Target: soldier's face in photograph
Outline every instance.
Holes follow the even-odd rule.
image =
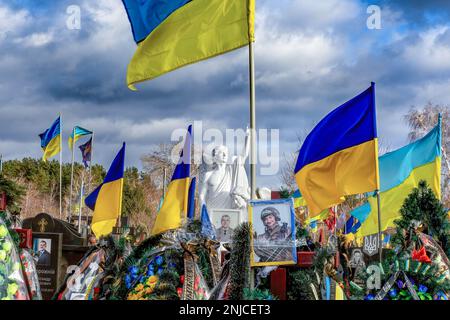
[[[271,214],[269,214],[263,219],[263,223],[267,228],[271,229],[276,226],[277,222],[275,217]]]
[[[221,219],[221,226],[226,229],[229,228],[230,224],[230,217],[226,216],[223,216]]]
[[[41,241],[39,244],[39,250],[45,250],[47,246],[45,241]]]

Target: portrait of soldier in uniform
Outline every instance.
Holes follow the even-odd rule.
[[[254,230],[254,252],[260,262],[290,261],[294,260],[292,234],[292,223],[289,216],[284,217],[284,222],[279,210],[275,205],[264,207],[260,212],[259,217],[255,214],[254,219],[260,219],[263,229],[261,228]],[[260,223],[255,225],[261,225]]]
[[[231,240],[234,229],[230,227],[231,219],[229,215],[228,214],[224,214],[221,218],[221,227],[216,229],[216,236],[218,241],[223,242],[231,242]]]

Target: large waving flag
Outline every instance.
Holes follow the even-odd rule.
[[[43,162],[59,153],[61,150],[61,128],[60,117],[58,117],[51,126],[51,127],[43,132],[39,136],[41,140],[41,147],[44,153],[42,158]]]
[[[137,0],[123,0],[131,25],[135,41],[138,42],[138,47],[128,67],[127,76],[127,83],[130,89],[135,89],[134,84],[151,79],[186,65],[219,55],[246,45],[254,40],[254,16],[255,0],[149,0],[145,1]]]
[[[309,209],[310,218],[318,215],[325,209],[344,201],[344,196],[372,191],[378,189],[379,184],[378,173],[378,145],[376,125],[375,94],[375,85],[373,82],[371,87],[349,101],[345,103],[330,113],[323,119],[318,124],[307,137],[300,150],[295,170],[296,181]]]
[[[414,188],[418,186],[420,180],[425,180],[440,200],[441,196],[441,125],[439,120],[439,124],[421,139],[399,149],[379,157],[380,183],[381,227],[382,231],[390,227],[394,227],[394,220],[398,219],[401,215],[399,211],[404,201]],[[358,229],[357,236],[364,236],[378,232],[377,207],[376,197],[369,197],[369,201],[351,212],[352,216],[356,217],[361,223],[361,227]]]
[[[95,189],[85,200],[85,204],[92,210],[94,210],[91,228],[97,238],[98,237],[110,234],[117,221],[121,213],[124,169],[125,155],[125,144],[124,142],[122,148],[116,156],[111,165],[102,184]]]
[[[73,146],[80,137],[87,135],[92,134],[92,131],[90,131],[81,127],[77,126],[75,126],[73,130],[71,135],[69,136],[68,143],[70,149],[74,148],[73,147]]]
[[[180,159],[174,171],[171,181],[168,186],[166,194],[152,230],[152,236],[172,229],[180,228],[182,222],[182,218],[186,218],[188,211],[188,199],[190,183],[191,144],[192,142],[192,127],[190,124],[185,140],[184,147],[180,155]]]

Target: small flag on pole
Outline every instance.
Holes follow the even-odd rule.
[[[51,127],[43,132],[39,136],[41,140],[41,147],[44,153],[42,158],[44,162],[45,161],[50,158],[58,154],[61,150],[61,135],[60,116],[54,122]]]
[[[216,238],[216,233],[214,228],[210,220],[208,212],[205,204],[203,204],[201,214],[201,234],[210,239],[215,240]]]

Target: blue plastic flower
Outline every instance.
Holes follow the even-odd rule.
[[[163,257],[161,256],[157,256],[155,259],[155,261],[158,266],[162,265],[163,261]]]
[[[163,271],[162,267],[161,269],[160,267],[157,272],[159,276],[160,274],[161,276],[161,274]]]
[[[132,266],[130,272],[134,275],[138,273],[138,267],[136,266]]]
[[[397,284],[400,289],[403,289],[405,285],[403,281],[399,280],[398,279]]]
[[[419,291],[423,293],[425,293],[429,290],[428,289],[426,286],[422,285],[419,286]]]
[[[389,292],[390,297],[394,298],[396,297],[398,293],[396,289],[391,289]]]
[[[374,300],[375,297],[373,296],[375,295],[369,294],[365,297],[364,301],[365,300]]]
[[[147,271],[146,275],[149,276],[149,277],[154,275],[154,271],[153,270],[149,268]]]

